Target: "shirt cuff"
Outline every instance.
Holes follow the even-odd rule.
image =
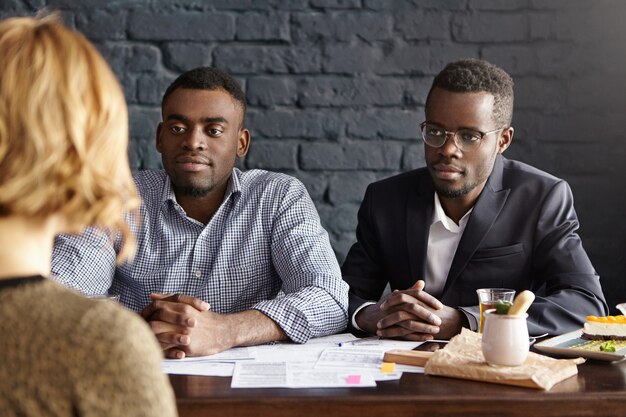
[[[363,309],[368,306],[375,304],[376,304],[376,302],[368,301],[370,302],[366,302],[357,308],[353,314],[351,318],[351,323],[354,328],[359,331],[366,332],[366,331],[360,328],[357,324],[355,319],[357,314]]]
[[[477,331],[478,329],[478,321],[476,316],[471,312],[459,306],[458,310],[462,312],[466,317],[471,331]]]

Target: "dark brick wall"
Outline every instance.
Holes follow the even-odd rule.
[[[423,118],[424,99],[432,78],[446,62],[463,57],[483,57],[506,68],[516,80],[515,139],[507,154],[569,180],[574,191],[584,244],[602,278],[611,307],[626,299],[624,221],[625,159],[626,61],[626,2],[619,0],[117,0],[0,0],[0,17],[28,14],[44,6],[62,11],[65,21],[97,44],[122,82],[130,106],[131,160],[134,168],[160,168],[160,159],[153,146],[155,127],[160,118],[158,105],[165,87],[182,71],[201,65],[216,65],[236,75],[246,89],[250,106],[248,125],[254,136],[250,154],[240,166],[282,171],[302,179],[315,202],[341,262],[353,240],[357,208],[368,183],[424,164],[417,126]]]

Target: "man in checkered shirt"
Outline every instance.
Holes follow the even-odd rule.
[[[244,94],[233,77],[213,68],[198,68],[180,75],[166,90],[162,103],[162,121],[157,127],[156,148],[161,153],[164,170],[137,172],[134,179],[143,200],[138,218],[129,217],[129,224],[137,239],[137,252],[133,261],[120,265],[115,263],[119,240],[112,241],[101,231],[90,229],[79,236],[60,236],[56,239],[52,265],[53,274],[64,284],[90,295],[106,293],[118,294],[123,305],[139,313],[149,322],[168,358],[214,354],[229,348],[289,339],[301,343],[313,337],[335,333],[345,329],[347,322],[348,289],[315,208],[304,186],[296,178],[260,170],[241,171],[234,167],[236,159],[247,155],[251,135],[244,125],[246,104]]]

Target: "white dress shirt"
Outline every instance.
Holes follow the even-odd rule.
[[[425,290],[435,297],[440,298],[457,248],[464,231],[472,209],[469,210],[460,220],[458,225],[446,215],[440,201],[437,193],[435,191],[434,196],[434,209],[433,220],[430,227],[428,242],[426,264],[424,280],[426,284]]]
[[[446,215],[444,211],[437,193],[435,191],[434,196],[434,203],[435,209],[429,234],[425,275],[425,286],[424,290],[439,299],[442,294],[452,262],[454,258],[457,248],[466,226],[473,207],[461,218],[458,225]],[[471,330],[477,330],[478,324],[474,316],[461,308],[458,309],[466,315]]]

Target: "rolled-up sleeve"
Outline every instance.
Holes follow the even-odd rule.
[[[106,294],[112,283],[116,266],[116,253],[108,235],[99,229],[89,228],[79,235],[58,235],[55,239],[51,265],[52,277],[65,286],[87,295],[93,295]]]
[[[318,337],[343,331],[347,326],[348,285],[343,281],[338,263],[329,241],[328,234],[321,225],[317,211],[304,186],[298,180],[293,180],[289,184],[275,214],[271,239],[272,263],[282,281],[281,294],[274,299],[258,302],[253,308],[259,310],[276,322],[293,342],[303,343],[312,337]]]

